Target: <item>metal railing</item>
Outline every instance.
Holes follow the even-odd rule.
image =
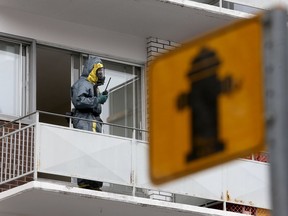
[[[87,120],[81,118],[48,112],[41,111],[37,111],[22,117],[10,122],[0,125],[0,153],[1,157],[0,162],[0,185],[7,182],[32,173],[35,169],[34,161],[35,151],[36,130],[36,126],[39,121],[39,115],[42,114],[56,116],[62,118]],[[143,140],[146,140],[148,135],[148,131],[146,130],[125,126],[102,122],[100,122],[104,125],[112,127],[118,127],[133,131],[132,132],[132,140],[136,138],[136,133],[145,133],[146,135]],[[268,157],[269,156],[267,152],[259,152],[259,153],[248,156],[243,159],[245,159],[258,161],[263,162],[269,162]],[[86,121],[97,122],[96,120],[88,120]]]
[[[274,5],[278,3],[287,3],[287,0],[271,0],[267,1],[257,0],[190,0],[190,2],[202,3],[203,4],[214,6],[217,8],[230,10],[235,11],[250,13],[254,13],[263,10],[267,9]]]
[[[91,120],[77,117],[66,115],[54,113],[43,111],[37,111],[37,113],[42,114],[53,116],[56,116],[62,118],[68,119],[69,123],[69,127],[72,127],[72,123],[71,122],[75,119],[81,120],[89,122],[93,122],[102,124],[102,133],[107,134],[114,135],[116,135],[108,132],[108,134],[104,128],[105,127],[112,127],[119,128],[131,131],[132,136],[127,138],[137,139],[147,141],[148,131],[148,130],[138,128],[122,125],[115,124],[111,123],[94,120]],[[126,137],[125,134],[116,134],[117,135],[119,136]]]
[[[93,143],[95,138],[99,141],[96,145],[92,145],[98,147],[103,144],[107,147],[109,145],[123,149],[121,153],[117,151],[117,155],[122,155],[117,159],[122,162],[117,163],[117,169],[112,170],[114,163],[105,162],[106,155],[100,154],[105,158],[101,162],[105,163],[105,169],[114,171],[110,173],[115,173],[115,177],[110,174],[108,176],[105,170],[101,176],[100,180],[110,184],[122,185],[133,188],[132,193],[133,196],[140,193],[137,189],[159,192],[158,189],[150,185],[147,176],[147,142],[137,141],[135,135],[137,130],[147,133],[146,130],[106,123],[108,126],[122,127],[133,131],[133,136],[132,140],[125,138],[100,134],[94,138],[94,134],[89,132],[79,133],[80,131],[73,129],[69,129],[50,124],[43,123],[39,121],[39,115],[41,114],[57,116],[61,118],[76,118],[71,116],[39,111],[37,111],[26,116],[0,126],[0,130],[3,134],[0,138],[1,159],[0,172],[1,172],[0,185],[5,183],[9,184],[12,181],[29,174],[34,173],[34,178],[37,179],[37,172],[70,177],[84,177],[83,173],[74,170],[73,160],[68,159],[69,165],[62,167],[62,162],[57,167],[57,159],[62,158],[63,154],[67,153],[67,147],[70,148],[72,153],[69,153],[64,157],[73,159],[73,146],[77,145],[76,149],[87,148],[81,143],[74,142],[73,135],[81,137],[87,145],[89,142],[88,136]],[[161,191],[178,194],[182,193],[181,185],[191,185],[191,183],[201,181],[203,184],[203,176],[199,179],[195,178],[185,180],[177,185],[170,188],[161,188]],[[195,192],[196,188],[186,188],[185,186],[185,196],[192,196],[193,193],[201,194],[199,191]],[[256,166],[262,166],[261,171],[266,164],[250,163],[246,160],[241,160],[241,166],[246,164]],[[58,135],[62,135],[67,143],[60,141]],[[30,119],[30,122],[22,123],[25,118]],[[212,175],[219,176],[219,171],[215,171]],[[93,179],[91,172],[88,177]],[[70,141],[67,141],[66,137],[70,137]],[[256,159],[252,155],[249,159]],[[210,174],[208,178],[204,178],[204,181],[210,178]],[[54,151],[59,147],[59,152]],[[96,159],[102,160],[97,155]],[[53,136],[55,139],[48,139]],[[113,187],[110,188],[109,190],[113,191]],[[231,174],[230,178],[234,179]],[[83,166],[79,169],[83,170]],[[232,168],[228,168],[227,172]],[[227,184],[227,188],[231,187]],[[224,172],[221,169],[220,173]],[[128,194],[132,191],[127,191]],[[115,170],[120,172],[114,172]]]
[[[98,122],[95,120],[89,120],[81,118],[65,115],[42,111],[36,111],[29,114],[6,123],[0,125],[0,153],[1,157],[0,162],[0,185],[14,180],[30,174],[35,170],[34,159],[35,151],[34,153],[35,143],[35,128],[39,120],[40,114],[55,116],[62,118],[70,119],[78,119],[93,122]],[[132,139],[140,138],[146,139],[148,135],[137,136],[137,132],[141,134],[149,132],[146,130],[125,126],[102,122],[101,124],[111,127],[119,127],[123,129],[130,130],[132,131]]]
[[[23,124],[21,121],[31,116],[37,112],[35,112],[28,115],[22,117],[13,121],[6,123],[0,126],[0,135],[1,133],[0,142],[0,153],[1,157],[0,164],[0,183],[2,184],[27,175],[33,173],[34,169],[34,160],[33,162],[34,154],[34,145],[35,140],[34,139],[35,123],[29,124]]]

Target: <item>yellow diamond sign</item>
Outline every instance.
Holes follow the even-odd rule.
[[[218,30],[186,44],[181,47],[161,56],[152,62],[148,73],[149,81],[149,92],[150,138],[150,170],[152,181],[156,183],[160,183],[225,162],[232,159],[243,156],[263,148],[264,144],[264,94],[262,37],[263,29],[261,15],[251,19],[242,21]]]

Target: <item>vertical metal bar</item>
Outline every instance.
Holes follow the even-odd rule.
[[[30,64],[29,65],[29,79],[30,85],[28,86],[32,87],[32,86],[34,87],[30,89],[29,94],[29,95],[31,99],[31,103],[30,100],[28,101],[29,105],[29,109],[30,111],[33,110],[33,111],[37,109],[36,106],[36,100],[32,100],[36,98],[37,98],[36,95],[36,74],[36,51],[37,53],[36,44],[36,40],[33,40],[30,47],[30,52],[31,54],[29,59],[28,60]]]
[[[29,158],[28,160],[28,155],[29,151],[28,153],[29,147],[29,130],[28,129],[24,129],[26,130],[26,161],[25,159],[26,165],[26,169],[25,170],[27,174],[28,170],[28,164]]]
[[[18,160],[17,167],[17,176],[21,175],[20,174],[20,161],[21,147],[21,131],[19,131],[18,134],[18,153],[17,162]]]
[[[141,104],[138,106],[142,107],[141,114],[142,118],[141,116],[142,125],[141,128],[144,128],[145,130],[147,123],[147,119],[143,117],[147,115],[146,111],[147,109],[147,105],[146,101],[148,101],[147,94],[148,96],[147,83],[147,78],[146,80],[147,75],[147,71],[143,68],[141,68],[141,75],[140,88],[141,100],[140,98]],[[148,137],[146,131],[145,134],[144,139],[142,135],[142,140],[143,140],[147,141]]]
[[[137,153],[136,138],[135,140],[136,136],[136,132],[135,129],[133,129],[132,134],[132,140],[131,144],[132,149],[131,153],[132,151],[132,159],[131,157],[132,161],[131,160],[132,164],[131,166],[132,170],[132,188],[133,186],[132,195],[135,196],[136,196],[136,172],[137,156],[136,157]]]
[[[1,174],[0,178],[0,182],[4,181],[3,180],[3,173],[4,175],[3,171],[4,167],[3,161],[4,163],[4,138],[1,138],[1,173],[0,174]]]
[[[7,178],[7,173],[8,159],[8,137],[5,137],[5,142],[6,146],[5,144],[6,149],[5,152],[5,168],[4,171],[5,169],[4,174],[4,182]]]
[[[137,128],[136,121],[136,115],[137,117],[136,108],[136,92],[137,94],[136,87],[136,81],[134,80],[132,84],[132,105],[133,103],[132,108],[132,127]],[[133,76],[135,77],[135,66],[133,66],[132,69]],[[136,140],[136,136],[135,134],[135,138]],[[135,132],[135,130],[132,131]]]
[[[40,131],[39,120],[39,113],[37,110],[36,115],[36,123],[34,127],[35,127],[34,136],[34,170],[33,177],[35,181],[38,177],[38,172],[37,172],[39,168],[39,163],[38,163],[40,151],[39,144],[39,135]]]
[[[29,83],[30,79],[29,74],[29,66],[30,68],[29,59],[30,59],[29,50],[27,47],[25,47],[26,53],[25,66],[26,64],[25,73],[26,71],[25,80],[25,90],[26,88],[25,95],[25,106],[24,115],[28,114],[29,108],[29,103],[30,99],[29,94],[30,90]]]
[[[23,47],[22,44],[18,44],[20,45],[19,50],[20,48],[19,53],[19,65],[18,72],[19,70],[18,85],[18,96],[19,100],[17,101],[19,101],[18,110],[19,108],[18,112],[20,116],[24,115],[23,112],[23,106],[22,104],[23,100],[23,96],[22,92],[23,86],[23,58],[22,60],[23,53],[23,49],[22,51]]]
[[[128,95],[126,94],[128,94],[127,90],[128,91],[127,85],[126,84],[123,88],[124,94],[124,111],[125,115],[124,120],[125,123],[123,124],[128,125],[128,100],[127,101]],[[129,130],[126,128],[124,128],[124,135],[125,137],[129,137]],[[124,72],[126,73],[126,69]]]
[[[9,141],[10,146],[9,149],[10,147],[9,162],[9,178],[11,178],[12,170],[12,153],[13,145],[12,147],[13,143],[13,138],[12,140],[13,135],[9,135],[10,139],[10,143]]]
[[[33,151],[34,141],[33,143],[34,140],[33,139],[34,135],[33,137],[34,132],[34,128],[32,125],[31,130],[31,135],[30,146],[31,144],[30,149],[30,167],[31,165],[30,171],[33,170]]]
[[[36,114],[36,118],[35,121],[37,125],[39,122],[39,111],[37,111]]]
[[[13,152],[13,177],[15,177],[16,169],[16,152],[17,146],[16,148],[17,136],[16,137],[17,133],[14,133],[14,142],[13,149],[14,147]]]
[[[24,172],[25,159],[24,158],[25,144],[25,132],[26,131],[22,130],[22,152],[21,156],[22,166],[21,174],[25,173]]]
[[[227,211],[227,196],[228,190],[227,181],[228,177],[227,170],[227,165],[223,165],[222,168],[222,192],[223,206],[223,210],[226,211]]]
[[[29,164],[28,168],[28,172],[32,170],[31,166],[32,166],[31,160],[32,162],[32,156],[31,158],[32,154],[31,149],[32,145],[31,140],[32,135],[31,132],[31,128],[27,128],[28,138],[29,142],[28,143],[28,149],[29,149],[28,153],[27,164]]]
[[[288,198],[288,189],[287,185],[288,179],[288,171],[287,167],[288,163],[288,135],[287,131],[288,125],[288,101],[287,94],[288,90],[287,51],[287,28],[286,24],[287,18],[286,10],[279,8],[271,11],[266,22],[267,31],[265,32],[268,38],[266,38],[265,60],[268,60],[265,66],[266,84],[266,102],[268,111],[267,134],[267,141],[270,153],[271,160],[270,167],[271,190],[272,196],[273,216],[287,216],[288,208],[287,202]]]

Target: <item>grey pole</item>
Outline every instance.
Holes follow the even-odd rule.
[[[270,174],[271,184],[272,206],[272,216],[287,216],[288,212],[288,161],[288,73],[287,69],[288,55],[287,56],[288,49],[287,24],[287,12],[282,8],[277,8],[277,9],[270,11],[264,21],[265,31],[265,61],[266,91],[267,127],[267,142],[270,154]]]

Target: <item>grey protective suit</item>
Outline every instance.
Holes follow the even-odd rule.
[[[89,82],[87,78],[93,68],[93,64],[101,63],[102,65],[101,59],[95,56],[91,56],[86,62],[81,76],[79,80],[75,82],[71,89],[71,96],[72,102],[75,108],[74,117],[77,117],[92,120],[96,120],[102,122],[100,115],[102,111],[101,105],[98,100],[101,93],[99,91],[98,87],[93,85],[93,83]],[[74,119],[73,124],[74,128],[82,129],[89,131],[93,131],[93,122],[82,120]],[[96,132],[102,132],[102,124],[97,121]]]
[[[73,124],[74,128],[76,128],[91,131],[95,131],[95,127],[93,127],[93,122],[89,121],[85,121],[84,119],[95,120],[100,121],[96,123],[96,132],[102,132],[102,127],[100,115],[102,111],[101,105],[107,100],[101,102],[100,98],[101,94],[98,88],[97,84],[91,82],[87,79],[93,68],[95,64],[100,63],[102,64],[101,60],[95,56],[91,56],[93,57],[89,57],[84,66],[82,74],[79,80],[75,82],[71,89],[71,96],[72,102],[75,108],[73,116],[79,118],[83,118],[83,120],[77,119],[73,119]],[[104,186],[102,182],[84,179],[77,179],[79,187],[90,189],[98,189]],[[104,82],[105,78],[101,84],[105,83]]]

